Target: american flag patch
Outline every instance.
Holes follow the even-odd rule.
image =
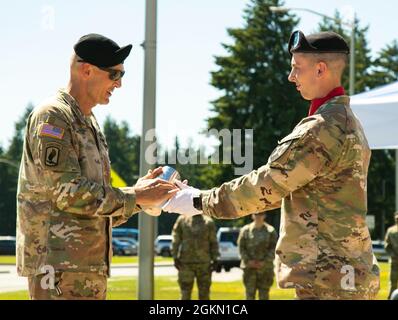
[[[46,136],[55,138],[60,139],[62,140],[64,135],[64,129],[62,128],[56,127],[50,124],[46,123],[44,123],[41,128],[39,135],[42,136]]]

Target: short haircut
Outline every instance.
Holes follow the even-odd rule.
[[[315,63],[324,62],[332,72],[341,77],[348,63],[348,55],[344,53],[312,53],[308,54],[305,54],[311,57]]]
[[[78,61],[80,58],[76,53],[73,53],[70,59],[70,67],[71,73],[75,73],[77,71],[78,65],[79,64]]]

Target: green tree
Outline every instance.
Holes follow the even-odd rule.
[[[391,83],[398,80],[398,41],[394,40],[391,44],[389,44],[379,52],[377,56],[374,60],[372,66],[371,77],[370,82],[372,88],[380,86]]]
[[[103,126],[109,149],[109,155],[112,168],[125,180],[128,185],[133,185],[137,180],[139,173],[140,149],[140,136],[132,134],[127,122],[123,120],[120,125],[114,120],[108,116],[105,121]]]
[[[127,122],[123,120],[120,125],[114,120],[108,116],[105,121],[103,126],[103,130],[106,137],[109,149],[109,155],[111,162],[111,166],[129,186],[134,185],[139,176],[140,148],[140,136],[132,133]],[[135,215],[125,223],[121,227],[131,227],[138,228],[138,215]]]
[[[296,27],[298,20],[295,16],[287,13],[271,12],[269,6],[283,6],[283,1],[277,0],[251,0],[244,11],[244,26],[240,28],[231,28],[227,30],[229,35],[233,39],[232,44],[223,44],[227,55],[214,57],[218,70],[211,72],[211,84],[223,94],[211,103],[214,115],[207,120],[208,129],[253,129],[253,166],[256,168],[266,163],[270,154],[275,147],[278,140],[290,132],[300,119],[304,117],[308,111],[309,103],[303,100],[296,91],[295,86],[288,81],[291,57],[288,51],[288,42],[291,33]],[[207,179],[213,182],[217,185],[234,177],[233,167],[235,163],[231,165],[224,164],[205,169],[203,173]],[[251,221],[249,216],[241,220],[227,223],[239,225]]]
[[[395,157],[395,152],[392,150],[374,150],[372,153],[372,160],[370,165],[368,178],[369,182],[369,212],[380,216],[382,213],[386,218],[386,226],[394,224],[393,214],[395,210],[395,181],[393,173],[395,170],[395,161],[398,161]],[[369,87],[373,88],[391,83],[398,80],[398,43],[395,39],[391,44],[387,44],[377,55],[373,62],[371,69],[371,76],[369,80]],[[379,232],[381,229],[380,223],[384,219],[380,218],[376,220],[376,229],[375,236],[380,236]],[[385,192],[383,193],[383,183]]]
[[[32,111],[34,106],[32,105],[34,104],[29,103],[20,119],[15,123],[15,127],[14,134],[11,140],[11,142],[7,151],[6,156],[8,159],[16,161],[19,163],[21,159],[23,147],[26,122],[29,115]]]
[[[368,176],[368,213],[376,216],[376,224],[375,229],[372,235],[374,239],[381,237],[381,229],[382,215],[385,215],[387,225],[394,224],[393,214],[395,210],[395,175],[393,174],[395,171],[395,152],[392,150],[372,150],[372,153]]]
[[[9,235],[15,235],[16,231],[16,198],[18,179],[18,169],[22,154],[25,128],[27,119],[33,108],[33,104],[29,104],[21,117],[15,124],[15,128],[14,133],[7,151],[1,150],[0,159],[3,159],[0,163],[0,191],[1,189],[0,198],[0,234]]]
[[[179,140],[176,136],[174,145],[172,149],[168,150],[160,148],[160,153],[164,159],[165,164],[174,168],[179,172],[182,180],[188,180],[188,184],[200,189],[205,189],[214,186],[211,182],[206,179],[203,171],[210,167],[210,164],[200,164],[198,155],[201,147],[195,148],[192,138],[188,143],[187,148],[181,148]],[[179,215],[164,213],[159,217],[158,230],[159,234],[170,234],[173,226]],[[185,164],[178,161],[179,160],[178,153],[183,154],[187,157],[192,156],[191,160],[195,157],[197,163],[189,160]],[[164,165],[163,163],[159,165]]]
[[[287,44],[291,33],[297,24],[298,20],[287,13],[274,13],[269,10],[269,6],[281,6],[284,2],[277,0],[251,0],[244,12],[245,25],[241,28],[228,29],[228,33],[233,39],[233,44],[222,44],[228,55],[215,57],[215,62],[218,67],[216,71],[212,72],[211,84],[222,92],[222,96],[212,102],[215,115],[207,120],[209,129],[214,128],[218,130],[239,128],[254,130],[254,167],[258,167],[265,163],[270,153],[276,145],[277,140],[287,134],[306,113],[308,104],[299,98],[294,86],[287,80],[290,69],[290,55],[287,50]],[[219,166],[217,181],[220,182],[233,178],[232,165]]]
[[[372,87],[370,85],[371,81],[370,68],[372,64],[371,50],[370,50],[367,37],[369,26],[361,27],[359,19],[356,17],[355,24],[355,76],[355,93],[362,92]],[[339,21],[343,20],[339,11],[335,11],[334,17],[336,21],[325,18],[322,21],[319,26],[319,31],[333,31],[343,36],[349,45],[351,40],[351,30],[343,26]],[[344,72],[342,84],[348,93],[349,87],[349,63]]]

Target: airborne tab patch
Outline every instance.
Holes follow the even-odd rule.
[[[64,129],[59,127],[56,127],[50,124],[46,123],[44,123],[41,128],[39,135],[42,136],[46,136],[62,140],[64,135]]]

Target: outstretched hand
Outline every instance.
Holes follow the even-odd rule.
[[[154,179],[159,176],[159,175],[163,173],[163,167],[158,167],[152,170],[153,169],[150,169],[148,170],[147,174],[142,177],[138,179],[137,183],[143,180],[150,179]]]
[[[167,201],[165,205],[161,208],[166,212],[176,213],[184,215],[191,216],[195,215],[202,214],[202,211],[197,210],[193,205],[193,198],[200,195],[200,190],[187,185],[186,181],[183,183],[177,180],[175,183],[180,189],[175,195],[174,197]]]
[[[141,206],[154,207],[160,206],[160,205],[168,200],[176,194],[179,190],[175,185],[167,181],[160,179],[141,178],[134,187],[134,189],[136,196],[136,203]]]

